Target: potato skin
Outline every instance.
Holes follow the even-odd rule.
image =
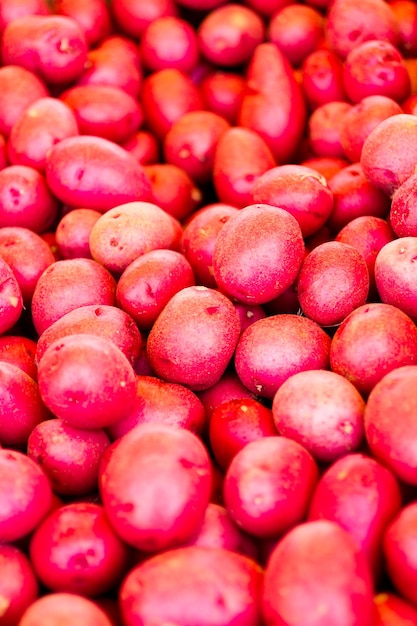
[[[142,168],[133,156],[120,146],[105,138],[87,135],[67,138],[61,141],[51,149],[47,156],[45,170],[47,183],[54,195],[69,206],[88,208],[104,212],[116,206],[127,202],[140,200],[147,201],[151,199],[151,186]]]
[[[132,570],[125,579],[120,592],[120,599],[123,617],[127,626],[138,626],[145,623],[172,623],[191,626],[260,626],[259,598],[262,579],[262,570],[252,559],[222,548],[206,548],[194,546],[190,546],[168,551],[153,557]]]
[[[273,550],[266,568],[262,604],[264,622],[268,626],[305,626],[307,615],[309,626],[368,626],[372,623],[373,609],[373,586],[368,566],[363,554],[352,537],[336,523],[325,520],[319,520],[298,525],[284,536]]]

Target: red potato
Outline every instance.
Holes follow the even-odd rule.
[[[60,98],[73,112],[79,128],[80,134],[97,136],[119,144],[125,141],[138,130],[143,121],[143,114],[139,102],[119,87],[108,85],[79,85],[72,87],[61,94]]]
[[[92,136],[80,136],[63,139],[48,152],[46,163],[46,180],[51,191],[59,200],[72,207],[79,207],[88,208],[104,212],[123,203],[134,201],[146,201],[150,199],[151,193],[151,186],[142,168],[133,156],[120,146],[104,138]]]
[[[119,307],[131,316],[135,321],[140,329],[149,330],[158,316],[174,294],[183,289],[196,284],[191,266],[181,253],[171,250],[154,250],[143,254],[129,264],[119,278],[116,290],[116,301]]]
[[[341,122],[340,139],[346,157],[353,163],[359,162],[361,158],[362,148],[365,140],[373,129],[382,121],[387,118],[404,112],[398,102],[384,95],[371,95],[365,97],[355,104],[345,113]]]
[[[304,315],[323,326],[333,326],[339,324],[353,311],[366,302],[369,291],[369,274],[365,259],[355,248],[341,242],[332,241],[322,244],[313,249],[307,256],[300,270],[297,282],[297,293],[299,302]]]
[[[8,137],[13,126],[26,108],[40,98],[48,97],[48,91],[46,86],[43,81],[30,71],[22,67],[15,65],[3,65],[0,69],[0,132],[6,137]]]
[[[273,14],[268,26],[268,40],[275,44],[285,55],[289,60],[293,66],[300,66],[306,57],[318,48],[322,43],[325,35],[324,26],[324,17],[318,10],[310,6],[292,3]]]
[[[359,453],[351,453],[340,458],[327,468],[317,484],[310,503],[308,520],[326,519],[337,523],[354,537],[367,559],[376,582],[380,579],[383,565],[382,556],[382,540],[386,529],[402,507],[402,496],[400,487],[393,473],[373,458]]]
[[[34,340],[21,336],[7,334],[0,337],[0,361],[9,363],[18,367],[35,381],[37,381],[37,366],[35,357],[36,355],[37,344]]]
[[[27,446],[27,453],[29,457],[42,467],[49,479],[54,493],[65,496],[81,496],[96,492],[98,484],[98,473],[102,456],[110,441],[103,429],[96,429],[76,428],[57,418],[46,420],[34,427],[28,439]]]
[[[333,233],[337,233],[356,218],[366,216],[372,216],[385,219],[388,216],[390,208],[390,202],[388,197],[382,190],[375,186],[368,180],[360,163],[360,162],[348,165],[335,174],[329,181],[328,185],[333,195],[333,209],[327,224],[331,229]]]
[[[345,378],[333,372],[324,370],[311,370],[299,372],[288,378],[280,387],[273,398],[272,409],[273,419],[278,433],[299,443],[319,462],[329,463],[360,447],[364,438],[364,418],[365,402],[354,386]]]
[[[417,484],[417,460],[415,443],[417,435],[414,418],[416,401],[414,392],[417,376],[417,365],[405,365],[388,372],[374,387],[369,396],[365,412],[365,432],[368,445],[373,455],[385,465],[403,482],[413,485]],[[395,415],[401,415],[401,419],[395,419]]]
[[[417,364],[417,330],[414,321],[399,309],[391,305],[377,302],[363,305],[351,313],[340,325],[333,337],[330,349],[330,364],[333,371],[346,377],[359,390],[362,395],[367,396],[378,382],[388,373],[402,366]]]
[[[254,395],[241,382],[236,373],[232,370],[227,370],[222,376],[219,381],[207,389],[199,392],[198,395],[203,404],[205,409],[207,422],[209,423],[216,408],[224,402],[236,399],[254,399]]]
[[[267,538],[276,538],[303,520],[306,514],[309,502],[318,478],[318,469],[314,460],[304,447],[292,440],[278,435],[262,437],[248,443],[234,455],[226,472],[223,488],[224,502],[229,515],[243,530],[256,537]]]
[[[374,598],[375,613],[374,626],[414,626],[417,622],[417,610],[414,605],[407,602],[401,597],[390,591],[388,592],[379,592]]]
[[[326,34],[329,45],[344,59],[354,48],[368,40],[384,40],[396,46],[399,41],[398,27],[395,17],[388,4],[381,0],[337,0],[330,5],[327,16]]]
[[[411,83],[410,76],[402,56],[397,48],[387,41],[379,40],[370,40],[357,45],[349,53],[344,63],[343,78],[346,94],[353,103],[358,103],[365,97],[373,95],[383,95],[391,98],[400,103],[409,96],[411,91]]]
[[[96,603],[80,595],[76,594],[60,592],[46,594],[39,598],[27,608],[20,621],[18,626],[53,626],[54,624],[61,623],[70,619],[74,624],[78,623],[84,626],[115,626]]]
[[[149,165],[144,165],[144,171],[151,184],[152,198],[152,202],[160,207],[167,213],[179,220],[183,220],[189,215],[193,213],[201,202],[203,194],[186,171],[179,166],[168,163],[156,163]]]
[[[45,0],[1,0],[0,5],[0,31],[3,32],[6,26],[17,18],[27,15],[49,15],[50,9],[48,2]]]
[[[127,35],[135,37],[140,37],[148,25],[157,19],[166,16],[176,16],[178,12],[176,4],[173,0],[118,0],[118,2],[112,4],[112,12],[118,24]]]
[[[188,545],[191,545],[206,548],[221,548],[235,552],[249,557],[256,560],[259,552],[254,539],[243,531],[233,522],[224,506],[210,502],[207,507],[205,517],[202,525],[198,533]]]
[[[133,319],[126,313],[117,307],[110,305],[92,305],[78,306],[63,315],[42,332],[37,342],[36,351],[36,360],[38,364],[46,350],[52,342],[71,334],[87,333],[100,335],[110,340],[121,350],[132,365],[136,362],[142,348],[142,337]]]
[[[252,202],[272,205],[285,210],[296,218],[304,238],[318,231],[326,222],[331,214],[333,207],[333,195],[324,177],[316,171],[305,166],[289,164],[270,168],[255,181],[252,190]]]
[[[45,97],[37,100],[25,109],[12,127],[7,145],[7,155],[11,164],[26,165],[43,172],[46,164],[46,155],[49,149],[64,138],[79,135],[79,129],[76,118],[69,106],[55,98]]]
[[[3,446],[10,447],[25,448],[29,437],[33,429],[40,423],[51,417],[40,397],[38,386],[33,378],[15,364],[5,361],[0,361],[0,386],[2,401],[0,408],[0,441]]]
[[[0,335],[11,330],[18,321],[21,316],[23,309],[23,299],[21,289],[12,269],[3,258],[0,257]]]
[[[39,579],[49,590],[74,593],[89,597],[93,597],[107,592],[120,582],[127,569],[130,552],[128,548],[116,534],[110,525],[102,505],[77,502],[56,508],[38,526],[31,538],[29,549],[32,564]]]
[[[22,452],[8,449],[0,449],[0,478],[1,490],[0,539],[2,544],[16,541],[25,537],[34,530],[49,511],[52,504],[52,493],[49,481],[41,468]]]
[[[126,357],[112,341],[101,336],[84,333],[79,333],[66,336],[51,343],[43,354],[38,366],[38,378],[39,390],[42,400],[52,413],[74,427],[90,429],[105,428],[128,415],[134,406],[136,391],[136,377],[132,366]],[[100,369],[96,366],[100,362]]]
[[[190,111],[174,122],[164,138],[163,149],[166,161],[185,170],[190,177],[197,183],[206,183],[212,178],[216,147],[221,137],[230,127],[229,123],[222,117],[210,111]]]
[[[101,215],[101,213],[92,209],[85,209],[81,208],[71,210],[60,219],[55,229],[56,242],[61,259],[82,258],[92,258],[89,245],[89,240],[92,227]]]
[[[256,48],[249,63],[247,71],[247,82],[237,122],[239,126],[247,127],[257,132],[265,140],[277,162],[282,163],[289,161],[296,151],[303,136],[306,118],[306,107],[301,88],[294,77],[292,68],[289,62],[273,43],[261,43]]]
[[[11,165],[0,171],[0,227],[20,227],[29,229],[37,233],[42,233],[52,226],[58,214],[58,203],[50,189],[44,176],[34,168],[23,165]]]
[[[128,626],[138,626],[142,623],[180,623],[186,626],[227,626],[233,624],[244,626],[260,626],[259,599],[263,576],[260,566],[250,558],[222,548],[207,548],[195,546],[186,546],[154,556],[131,570],[121,586],[119,597],[124,623]]]
[[[401,238],[408,237],[413,237],[417,236],[417,205],[415,199],[417,192],[417,174],[413,174],[393,193],[389,215],[390,224],[397,237]]]
[[[0,546],[0,592],[3,604],[1,619],[2,626],[15,626],[19,621],[26,609],[37,599],[39,590],[38,582],[33,570],[32,566],[24,552],[14,546],[5,544]]]
[[[365,259],[368,269],[370,284],[369,295],[368,299],[374,300],[376,294],[375,271],[374,272],[376,258],[379,252],[386,244],[394,239],[395,235],[391,227],[392,223],[380,218],[369,215],[364,215],[353,219],[342,228],[335,237],[335,241],[339,241],[350,245],[357,249]]]
[[[189,540],[194,536],[202,524],[211,493],[211,464],[207,451],[197,436],[185,429],[165,424],[141,424],[112,444],[103,459],[99,480],[100,493],[108,519],[119,537],[129,544],[148,554],[172,548]]]
[[[296,279],[304,257],[304,243],[300,227],[296,219],[286,210],[266,204],[252,204],[245,207],[227,221],[218,233],[213,252],[213,273],[218,287],[229,296],[248,304],[263,304],[282,294]]]
[[[341,144],[341,128],[344,116],[350,109],[352,105],[347,102],[330,101],[318,106],[315,109],[308,120],[307,128],[309,145],[315,155],[321,156],[342,158],[345,156],[343,148]]]
[[[197,37],[195,29],[185,20],[174,16],[162,16],[152,21],[143,32],[140,43],[140,51],[143,65],[150,71],[156,71],[168,68],[176,68],[189,74],[196,66],[199,59],[199,50]]]
[[[169,382],[184,384],[194,391],[206,389],[218,381],[231,361],[240,333],[240,325],[238,316],[230,300],[219,291],[201,286],[192,286],[175,293],[162,311],[152,327],[148,337],[147,352],[151,367],[160,378]]]
[[[301,86],[309,107],[313,109],[324,104],[336,101],[346,101],[346,97],[343,79],[343,63],[339,55],[329,49],[324,48],[320,48],[311,52],[304,60],[301,67]]]
[[[28,229],[16,226],[14,226],[0,228],[0,257],[8,264],[12,271],[20,288],[24,304],[29,305],[31,301],[37,282],[42,274],[55,260],[53,255],[47,243],[36,233]]]
[[[138,425],[144,423],[161,423],[187,429],[200,437],[206,425],[206,419],[204,407],[198,396],[185,386],[163,381],[153,376],[137,375],[136,399],[134,406],[128,415],[106,429],[112,440],[118,439]]]
[[[214,157],[213,172],[213,182],[218,197],[221,202],[228,203],[239,208],[242,208],[251,204],[253,200],[253,187],[257,180],[266,172],[276,165],[275,160],[268,146],[258,133],[248,128],[234,126],[224,132],[217,144]]]
[[[150,202],[137,201],[119,205],[104,213],[91,229],[89,241],[91,255],[94,259],[109,271],[119,275],[136,259],[147,252],[158,249],[169,249],[177,247],[177,243],[182,232],[181,227],[178,221],[158,206]]]
[[[238,209],[231,205],[220,203],[214,203],[204,207],[192,214],[186,223],[183,232],[180,243],[180,251],[185,257],[191,265],[197,283],[213,289],[217,286],[213,273],[213,252],[217,236],[220,230],[230,217],[238,213]]]
[[[175,121],[179,120],[184,115],[192,111],[199,111],[203,109],[203,101],[198,88],[187,74],[174,68],[166,68],[152,73],[144,79],[141,94],[141,103],[148,128],[159,138],[163,139]]]
[[[144,165],[157,164],[159,161],[159,145],[155,135],[146,130],[140,130],[136,133],[135,133],[126,141],[121,144],[123,148],[132,154],[139,164]]]
[[[107,51],[114,56],[118,57],[126,63],[130,64],[131,63],[139,69],[141,64],[139,51],[138,49],[137,42],[128,35],[124,33],[120,33],[113,31],[110,35],[100,42],[99,49]],[[152,1],[147,5],[148,9],[152,7]],[[136,3],[137,7],[139,4],[137,1]]]
[[[224,67],[240,66],[249,62],[256,47],[263,42],[265,34],[265,27],[262,18],[250,8],[233,3],[216,8],[205,15],[198,28],[198,41],[202,55],[211,63],[217,66]]]
[[[211,111],[225,118],[231,124],[236,124],[238,114],[245,87],[245,80],[240,74],[229,71],[217,70],[212,70],[207,76],[203,78],[200,84],[200,91],[206,108]]]
[[[87,58],[83,71],[76,81],[76,85],[106,85],[120,88],[127,94],[134,98],[138,98],[143,79],[143,72],[138,60],[136,48],[132,41],[124,39],[120,36],[115,35],[105,39],[100,45],[88,51]],[[133,44],[134,52],[128,48]]]
[[[403,508],[391,522],[385,533],[383,540],[383,550],[388,574],[395,588],[404,599],[409,601],[415,606],[417,598],[415,587],[417,576],[417,558],[415,546],[415,536],[417,521],[417,503],[413,501]]]
[[[338,157],[327,157],[313,156],[309,157],[299,164],[313,169],[322,175],[323,175],[327,182],[338,172],[344,167],[350,163],[346,159]]]
[[[378,254],[375,261],[375,280],[377,289],[382,302],[395,306],[404,312],[416,322],[417,320],[417,293],[415,287],[415,277],[416,271],[414,267],[417,250],[417,237],[408,236],[410,237],[401,237],[385,244],[381,249]]]
[[[7,25],[3,33],[1,45],[1,54],[4,65],[19,65],[41,77],[47,84],[56,85],[64,85],[77,79],[81,74],[87,59],[87,45],[84,33],[76,21],[69,17],[58,15],[30,15],[17,18]]]
[[[402,183],[413,174],[417,163],[417,116],[403,113],[394,115],[382,121],[370,132],[363,145],[360,161],[364,172],[369,181],[384,191],[390,197]],[[397,150],[400,145],[402,150]]]
[[[101,265],[92,259],[65,259],[51,264],[39,278],[33,294],[31,306],[32,320],[38,335],[42,334],[50,325],[67,313],[79,307],[89,305],[115,305],[116,282],[112,275]]]
[[[243,332],[237,344],[235,355],[235,363],[236,371],[241,381],[251,392],[267,398],[272,399],[280,386],[292,375],[300,371],[315,369],[327,369],[329,365],[330,338],[320,326],[308,318],[292,314],[281,314],[271,316],[254,323]]]
[[[325,520],[318,520],[299,525],[284,536],[273,550],[266,568],[262,600],[262,614],[266,625],[304,626],[307,614],[312,626],[368,626],[372,623],[373,609],[373,585],[366,558],[352,537],[336,523]],[[278,592],[285,588],[285,593]]]
[[[53,0],[53,4],[54,13],[72,18],[79,24],[85,35],[87,42],[90,47],[94,46],[110,33],[112,29],[112,22],[110,9],[105,0],[72,0]]]
[[[264,437],[276,435],[277,431],[273,419],[271,410],[253,398],[240,398],[224,402],[214,410],[210,420],[209,429],[209,437],[211,450],[219,466],[226,471],[232,460],[240,450],[250,442]]]

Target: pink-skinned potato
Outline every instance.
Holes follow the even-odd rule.
[[[56,261],[47,267],[38,280],[33,294],[31,306],[32,321],[39,336],[52,324],[67,313],[79,307],[89,305],[104,305],[113,306],[115,302],[116,281],[110,272],[99,263],[91,259],[79,258]]]
[[[133,319],[118,307],[109,305],[93,305],[78,306],[65,314],[43,331],[36,344],[36,360],[38,364],[45,351],[53,341],[71,334],[84,333],[90,333],[100,335],[109,339],[123,352],[130,362],[134,364],[140,353],[142,346],[142,337]]]
[[[416,586],[417,574],[417,554],[415,544],[415,535],[417,524],[417,503],[413,501],[402,508],[391,522],[386,530],[383,539],[383,551],[385,559],[387,571],[395,589],[403,599],[412,603],[415,608],[417,600]]]
[[[267,398],[272,399],[279,388],[288,377],[300,371],[317,369],[328,369],[331,339],[317,323],[307,318],[294,314],[279,314],[260,319],[245,330],[240,337],[235,352],[235,368],[241,382],[253,393]]]
[[[317,485],[311,500],[308,515],[308,520],[326,519],[337,523],[354,537],[367,559],[375,581],[380,581],[383,569],[382,540],[386,529],[401,509],[403,499],[399,483],[394,474],[381,463],[371,457],[361,453],[348,453],[326,468]]]
[[[405,484],[417,485],[417,456],[416,452],[417,430],[414,418],[417,404],[415,394],[415,387],[417,379],[417,365],[405,365],[388,372],[375,386],[369,395],[364,417],[366,441],[374,457],[386,465]],[[402,416],[399,420],[397,416]]]
[[[24,372],[36,381],[37,379],[37,366],[35,357],[36,353],[37,344],[35,340],[23,336],[10,334],[6,334],[0,337],[0,361],[4,361],[17,366]]]
[[[238,117],[238,125],[250,128],[255,131],[265,140],[277,162],[282,163],[288,162],[293,156],[303,135],[306,118],[306,107],[301,88],[294,77],[293,70],[289,62],[274,44],[269,42],[260,44],[256,47],[248,66],[247,75],[247,81]]]
[[[53,194],[60,200],[69,206],[96,209],[102,213],[116,206],[133,201],[146,201],[151,199],[151,186],[142,168],[133,156],[117,144],[101,137],[85,135],[63,139],[49,151],[46,161],[46,180]]]
[[[183,384],[195,391],[206,389],[218,381],[231,361],[240,333],[240,322],[232,302],[221,293],[213,289],[200,286],[191,286],[181,290],[173,296],[157,318],[148,336],[147,353],[152,368],[162,380]]]
[[[93,601],[79,594],[63,592],[54,592],[40,597],[27,608],[22,617],[19,626],[45,626],[48,622],[53,624],[62,623],[68,620],[69,614],[74,623],[84,624],[82,626],[113,626],[113,623],[103,610]]]
[[[148,554],[172,548],[189,541],[199,531],[211,496],[212,480],[211,462],[206,448],[200,439],[188,430],[165,424],[140,424],[112,444],[104,454],[99,475],[99,490],[108,519],[119,537],[127,543]]]
[[[410,114],[402,113],[387,118],[379,123],[370,133],[365,140],[362,149],[360,160],[365,175],[370,182],[390,196],[414,173],[417,162],[417,117]]]
[[[12,128],[27,107],[39,99],[49,96],[48,89],[42,80],[30,71],[18,65],[3,65],[0,69],[0,132],[6,137],[8,137]]]
[[[61,418],[72,426],[84,428],[105,428],[126,416],[133,407],[136,390],[136,377],[132,366],[126,357],[111,340],[98,335],[79,333],[57,339],[49,345],[39,362],[38,371],[39,392],[45,404],[55,416]]]
[[[0,593],[4,603],[4,608],[1,616],[2,626],[13,626],[18,623],[25,610],[37,599],[39,591],[39,585],[31,564],[25,553],[19,548],[12,545],[4,544],[0,546],[1,571],[0,588]]]
[[[23,299],[21,289],[11,267],[0,256],[0,335],[10,330],[16,324],[20,317],[23,310]]]
[[[89,0],[86,2],[83,0],[56,0],[54,7],[54,12],[61,15],[65,15],[74,19],[81,27],[85,35],[88,45],[92,47],[99,42],[106,36],[110,34],[112,28],[110,10],[106,3],[101,0]]]
[[[304,258],[305,248],[301,230],[296,218],[284,209],[266,204],[251,204],[242,209],[228,220],[218,234],[213,252],[213,267],[214,277],[220,290],[230,297],[247,304],[262,304],[279,296],[295,281]]]
[[[265,583],[263,588],[262,611],[264,622],[267,626],[305,626],[307,615],[309,626],[368,626],[372,624],[373,608],[373,584],[369,568],[364,555],[351,535],[334,522],[323,520],[302,523],[290,531],[281,539],[271,553],[265,572]]]
[[[131,570],[122,584],[120,592],[120,602],[123,616],[126,626],[138,626],[145,623],[176,624],[187,626],[228,626],[234,624],[241,626],[259,626],[261,622],[259,604],[263,575],[261,568],[255,561],[247,557],[222,548],[207,548],[195,546],[185,546],[156,555]]]
[[[389,372],[401,366],[417,364],[417,329],[410,317],[394,306],[378,302],[374,302],[360,306],[348,316],[344,320],[336,331],[331,342],[330,351],[330,366],[333,371],[346,377],[359,391],[366,398],[377,383]]]
[[[90,231],[89,244],[92,257],[110,271],[116,274],[122,274],[130,264],[144,254],[153,250],[162,249],[176,249],[182,233],[181,225],[178,220],[167,213],[157,205],[151,202],[136,201],[118,205],[103,214],[95,223]]]

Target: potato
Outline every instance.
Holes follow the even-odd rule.
[[[3,65],[0,69],[0,131],[3,136],[8,137],[12,128],[27,107],[39,99],[49,96],[48,89],[42,80],[37,76],[28,70],[18,65]]]
[[[69,206],[94,209],[102,212],[124,203],[141,200],[145,201],[151,199],[151,189],[150,184],[142,168],[133,156],[112,141],[99,137],[85,135],[63,139],[48,152],[45,172],[48,185],[55,196]]]
[[[76,594],[61,592],[47,594],[39,598],[32,604],[28,608],[23,615],[21,620],[18,626],[50,626],[70,620],[71,626],[77,624],[83,624],[83,626],[113,626],[113,624],[104,612],[92,601],[80,595]]]
[[[259,597],[263,577],[261,569],[252,559],[221,548],[207,548],[191,546],[168,551],[150,558],[130,571],[123,583],[120,592],[120,602],[124,623],[128,626],[137,626],[141,624],[177,624],[183,626],[228,626],[235,623],[241,626],[260,626]]]
[[[165,424],[141,424],[112,444],[103,457],[99,479],[100,493],[108,519],[116,532],[125,542],[147,553],[156,552],[174,547],[190,540],[198,531],[203,521],[211,493],[211,462],[205,447],[196,435],[185,429]]]
[[[23,310],[23,299],[21,289],[11,267],[0,256],[0,335],[10,330],[18,322]]]
[[[396,516],[391,522],[386,531],[383,540],[383,549],[386,565],[387,572],[395,588],[403,598],[409,601],[415,606],[417,599],[416,587],[417,573],[417,555],[415,545],[415,536],[417,521],[417,503],[414,501],[405,506]]]
[[[155,322],[148,336],[147,351],[150,364],[155,373],[164,380],[185,385],[195,391],[206,389],[219,380],[232,358],[240,333],[240,325],[238,316],[230,300],[219,291],[201,286],[191,286],[178,291],[169,301]]]
[[[335,522],[320,520],[303,523],[291,530],[281,539],[273,550],[266,568],[262,602],[262,614],[266,626],[305,626],[307,617],[309,626],[368,626],[372,624],[373,610],[373,586],[369,568],[364,555],[353,538]]]
[[[39,585],[31,564],[25,553],[20,549],[12,545],[4,544],[0,546],[0,592],[3,602],[3,611],[1,617],[2,626],[15,626],[19,621],[22,615],[29,606],[37,599],[39,591]]]

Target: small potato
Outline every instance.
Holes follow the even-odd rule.
[[[3,136],[8,137],[12,128],[27,107],[35,102],[39,99],[49,96],[48,89],[42,80],[30,71],[18,65],[3,65],[0,69],[0,131]]]
[[[165,424],[140,424],[112,444],[102,461],[99,482],[100,493],[108,519],[119,537],[129,544],[147,553],[153,553],[174,547],[192,539],[202,524],[211,493],[211,462],[205,447],[199,438],[188,430]]]
[[[183,384],[195,391],[206,389],[218,381],[226,369],[233,355],[240,333],[240,324],[238,316],[230,300],[219,291],[201,286],[193,286],[182,289],[173,296],[157,318],[148,336],[147,353],[151,366],[158,376],[167,381]]]
[[[10,330],[18,321],[23,310],[23,299],[21,289],[11,267],[0,256],[0,335]]]
[[[59,592],[47,594],[39,598],[32,604],[28,608],[22,616],[19,626],[45,626],[48,622],[54,624],[62,623],[68,620],[69,615],[72,624],[83,624],[83,626],[113,626],[113,624],[104,612],[99,607],[97,604],[81,595],[71,593]]]
[[[259,599],[263,576],[261,568],[252,559],[221,548],[206,548],[194,546],[188,546],[164,552],[149,559],[130,571],[123,583],[120,592],[120,601],[124,623],[128,626],[136,626],[140,624],[180,624],[186,626],[228,626],[235,623],[241,626],[260,626]]]
[[[37,599],[39,591],[39,585],[31,564],[26,555],[22,550],[12,545],[4,544],[0,546],[0,593],[4,603],[4,608],[1,617],[2,626],[15,626],[19,621],[22,615],[29,606]]]
[[[404,599],[410,601],[415,607],[417,599],[416,587],[417,573],[417,555],[414,541],[417,523],[417,503],[414,501],[405,506],[396,516],[391,522],[386,531],[383,540],[383,550],[386,564],[386,568],[394,587]]]
[[[45,172],[48,185],[55,196],[64,203],[72,207],[80,207],[98,210],[102,213],[116,206],[130,201],[149,200],[151,196],[151,189],[150,184],[142,168],[133,156],[120,146],[104,138],[84,135],[63,139],[48,152]]]
[[[313,626],[368,626],[372,624],[373,612],[373,584],[366,558],[352,537],[335,522],[320,520],[303,523],[288,532],[278,543],[271,553],[266,569],[262,600],[262,613],[265,624],[273,626],[280,624],[288,626],[306,626],[306,615]]]
[[[45,404],[55,416],[61,418],[72,426],[90,429],[107,427],[126,416],[133,407],[136,393],[136,377],[132,366],[122,352],[109,340],[99,335],[84,334],[72,334],[52,342],[43,355],[38,365],[38,377],[39,391]]]

